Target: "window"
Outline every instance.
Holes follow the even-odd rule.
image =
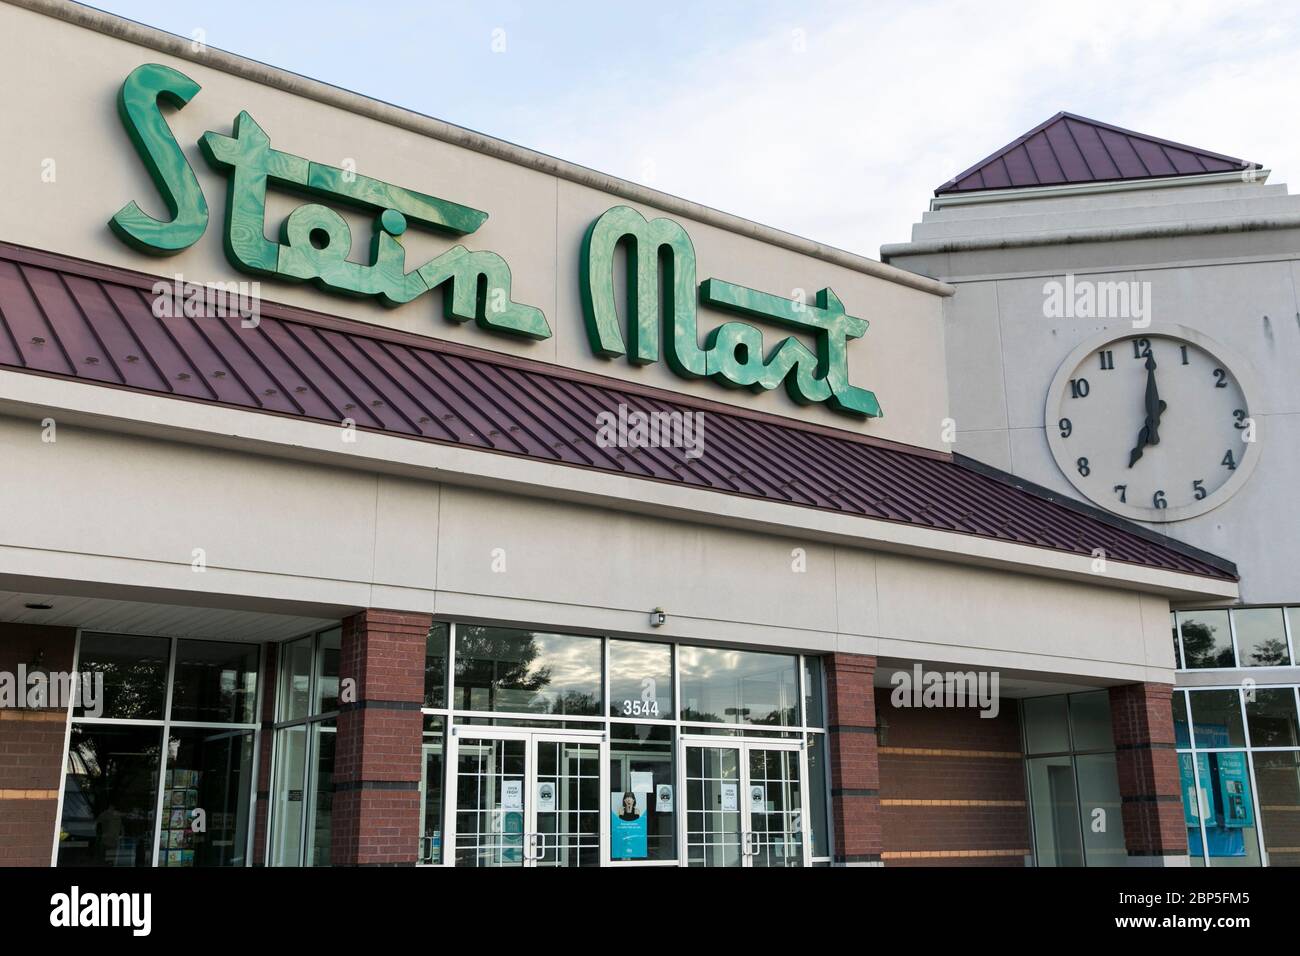
[[[799,706],[796,665],[798,659],[793,656],[734,650],[681,646],[678,651],[682,701],[682,720],[713,723],[789,726],[798,724]]]
[[[257,645],[229,642],[179,640],[156,637],[86,633],[79,638],[77,671],[103,675],[102,707],[77,709],[70,732],[57,859],[59,866],[245,866],[250,843],[253,758],[258,738],[256,714],[260,653]]]
[[[1227,610],[1212,610],[1210,611],[1181,612],[1177,614],[1186,669],[1234,667],[1234,658]]]
[[[671,645],[610,639],[609,647],[610,715],[616,717],[631,717],[647,719],[670,719],[674,718],[672,675],[672,650]]]
[[[1122,806],[1114,749],[1108,691],[1103,690],[1028,699],[1021,702],[1021,711],[1035,856],[1039,866],[1123,866],[1128,857],[1123,832]]]
[[[456,629],[455,670],[455,704],[458,709],[481,712],[501,712],[596,716],[601,715],[602,640],[597,638],[473,625],[459,625]]]
[[[1273,667],[1290,666],[1294,660],[1295,635],[1300,625],[1300,608],[1252,607],[1223,610],[1181,611],[1176,613],[1174,633],[1176,666],[1184,669]],[[1181,633],[1181,658],[1178,650]]]
[[[274,753],[274,780],[271,799],[271,838],[268,844],[268,863],[278,866],[326,866],[330,863],[334,757],[337,728],[341,628],[332,629],[285,643],[279,646],[280,675]]]

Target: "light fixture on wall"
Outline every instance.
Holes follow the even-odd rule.
[[[655,608],[650,612],[649,619],[650,626],[655,627],[663,626],[666,622],[666,612],[661,608]]]
[[[31,610],[49,610],[53,608],[52,604],[44,602],[29,602],[24,604],[24,608]]]

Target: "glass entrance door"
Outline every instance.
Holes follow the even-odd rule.
[[[721,742],[716,739],[682,738],[686,809],[684,826],[688,866],[803,866],[807,858],[804,797],[805,761],[802,745],[796,742]]]
[[[456,866],[530,867],[543,866],[598,866],[601,858],[600,794],[604,792],[601,734],[567,733],[468,727],[453,728],[451,749],[455,800],[451,838]]]

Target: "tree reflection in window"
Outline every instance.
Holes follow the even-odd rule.
[[[473,625],[457,625],[453,706],[463,710],[575,716],[597,716],[601,715],[602,652],[599,638]]]

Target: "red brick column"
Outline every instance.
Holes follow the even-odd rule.
[[[1143,683],[1112,687],[1109,691],[1119,784],[1123,805],[1123,824],[1128,855],[1133,863],[1158,866],[1185,862],[1188,852],[1171,709],[1172,686],[1167,684]]]
[[[356,701],[340,704],[335,756],[331,862],[335,865],[415,865],[420,828],[418,791],[421,772],[422,714],[426,638],[432,622],[428,614],[369,609],[343,621],[340,660],[340,690],[348,678],[356,680]]]
[[[57,825],[58,792],[64,769],[67,711],[61,708],[33,709],[16,707],[0,709],[0,866],[49,866]],[[0,623],[0,669],[17,675],[19,665],[31,666],[39,656],[43,667],[49,671],[66,673],[72,670],[75,630],[68,628]],[[18,694],[25,694],[27,688],[18,688]]]
[[[881,861],[881,838],[876,716],[873,681],[877,658],[871,656],[839,653],[824,657],[828,702],[828,739],[834,835],[834,862],[838,865],[879,865]]]

